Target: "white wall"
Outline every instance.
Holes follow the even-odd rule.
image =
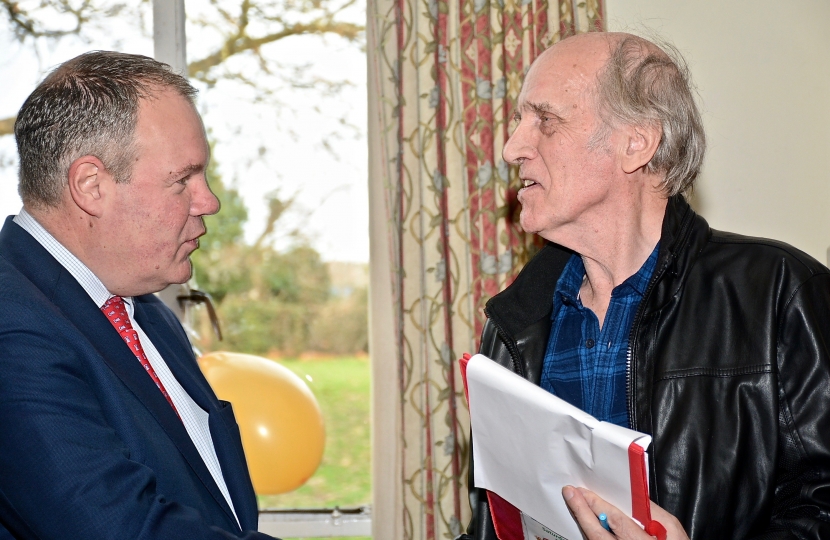
[[[709,146],[703,172],[693,202],[714,228],[787,241],[826,263],[830,244],[830,3],[826,0],[692,0],[606,0],[608,30],[626,30],[641,34],[652,30],[678,47],[688,61],[699,92]]]

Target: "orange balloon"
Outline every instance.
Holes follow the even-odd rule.
[[[286,493],[302,485],[310,478],[321,462],[325,441],[324,421],[316,398],[303,380],[287,368],[271,360],[251,355],[227,352],[212,352],[199,358],[200,367],[219,398],[231,402],[241,433],[241,438],[255,491],[260,495]]]

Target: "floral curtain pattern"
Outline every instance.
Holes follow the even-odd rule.
[[[550,44],[573,33],[603,30],[602,0],[371,0],[368,7],[371,109],[375,133],[371,154],[383,163],[374,169],[369,189],[383,189],[388,243],[384,251],[390,256],[395,357],[372,360],[397,363],[397,381],[375,381],[375,386],[396,394],[397,438],[395,449],[398,465],[401,531],[405,540],[452,538],[461,532],[469,517],[466,489],[469,420],[456,360],[465,352],[475,352],[484,319],[483,308],[489,298],[505,287],[533,254],[538,242],[518,228],[518,173],[500,158],[524,74],[533,59]],[[384,276],[373,276],[373,287],[385,287]]]

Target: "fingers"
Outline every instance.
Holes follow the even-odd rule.
[[[594,514],[605,513],[609,524],[615,536],[619,538],[632,539],[651,539],[651,537],[635,522],[620,510],[603,499],[590,490],[583,488],[578,488]]]
[[[629,517],[617,508],[610,504],[588,489],[565,486],[562,492],[566,503],[583,532],[588,540],[607,540],[615,538],[629,540],[651,540],[651,536]],[[652,519],[659,521],[667,530],[667,539],[676,540],[689,540],[688,536],[677,518],[651,501]],[[606,531],[600,523],[598,517],[600,513],[605,513],[613,535]]]
[[[630,518],[617,508],[604,500],[591,491],[584,488],[575,488],[567,485],[563,490],[563,496],[568,506],[572,511],[577,522],[588,540],[606,540],[615,538],[629,540],[649,540],[653,538]],[[598,514],[605,513],[613,535],[603,529],[599,522]],[[688,538],[684,536],[669,536],[669,538]],[[664,515],[671,517],[667,512],[663,511]]]
[[[598,518],[598,514],[605,510],[600,510],[595,512],[585,497],[583,490],[575,488],[571,486],[565,486],[562,491],[563,496],[576,521],[588,540],[604,540],[613,539],[614,536],[603,528]],[[610,523],[611,517],[609,514],[608,518]],[[614,508],[609,505],[605,504],[610,508]]]

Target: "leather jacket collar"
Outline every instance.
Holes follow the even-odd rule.
[[[512,284],[489,300],[485,307],[485,313],[500,332],[507,338],[507,342],[521,342],[523,335],[533,328],[533,334],[538,335],[537,326],[549,326],[554,291],[561,272],[574,252],[550,241],[523,269]],[[655,310],[668,301],[682,283],[682,269],[690,266],[699,250],[712,234],[706,221],[695,213],[682,195],[669,198],[662,226],[657,266],[635,321],[634,326],[648,312]],[[514,368],[519,374],[537,382],[541,358],[529,358],[515,350],[510,350],[514,360]],[[660,281],[660,287],[654,287]]]

